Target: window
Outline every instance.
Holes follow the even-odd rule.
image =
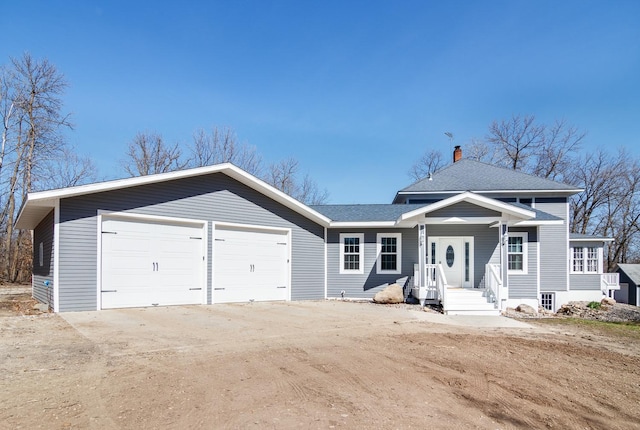
[[[595,247],[586,247],[586,271],[590,273],[598,273],[598,249]]]
[[[377,273],[401,274],[401,233],[379,233],[377,236]]]
[[[601,253],[599,247],[588,246],[586,247],[575,247],[571,248],[571,269],[572,273],[600,273],[601,261]]]
[[[39,261],[39,266],[42,267],[44,266],[44,249],[43,242],[40,242],[39,245],[39,251],[38,255]]]
[[[364,273],[363,267],[364,243],[364,234],[352,234],[346,233],[344,234],[340,234],[340,274],[360,274]]]
[[[527,233],[509,233],[508,242],[508,269],[509,273],[522,274],[527,274]]]
[[[555,293],[541,293],[540,304],[541,305],[543,309],[554,312]]]
[[[573,262],[572,263],[572,271],[575,272],[583,272],[584,270],[584,257],[583,248],[573,248],[572,257]]]

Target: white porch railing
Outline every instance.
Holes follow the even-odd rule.
[[[428,300],[439,300],[444,310],[446,308],[446,296],[447,284],[445,275],[441,264],[425,264],[421,278],[420,274],[420,268],[418,264],[414,264],[414,279],[413,296],[419,300],[422,306]]]
[[[609,296],[611,290],[620,290],[619,277],[619,273],[606,273],[601,275],[601,290],[604,295]]]
[[[486,264],[485,269],[485,288],[486,292],[491,298],[499,310],[502,310],[502,301],[507,299],[507,292],[505,287],[504,289],[502,278],[500,274],[500,265],[494,264]]]

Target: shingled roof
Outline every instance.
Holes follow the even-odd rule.
[[[398,194],[421,193],[459,192],[468,191],[476,192],[499,191],[560,191],[574,194],[583,190],[573,186],[508,169],[469,159],[462,159],[439,171],[435,172],[431,176],[418,181],[399,191]]]
[[[390,222],[397,221],[402,214],[410,212],[414,210],[430,206],[426,204],[345,204],[343,205],[315,205],[311,206],[312,209],[328,218],[333,222]],[[519,203],[508,203],[512,206],[532,211],[536,214],[535,221],[558,221],[562,219],[555,216]]]

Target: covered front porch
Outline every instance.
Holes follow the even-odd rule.
[[[403,215],[402,222],[415,223],[418,229],[418,262],[414,266],[413,281],[410,293],[423,305],[428,303],[441,305],[444,314],[465,314],[498,315],[504,309],[509,298],[509,274],[518,274],[517,287],[536,299],[537,295],[537,260],[535,256],[537,248],[538,225],[545,222],[562,223],[560,219],[535,219],[540,212],[524,205],[505,203],[498,200],[467,192],[438,202]]]

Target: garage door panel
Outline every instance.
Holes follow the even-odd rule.
[[[148,223],[130,220],[118,220],[106,219],[102,225],[102,308],[137,307],[157,305],[192,304],[202,303],[204,295],[202,278],[203,256],[202,227],[167,224],[169,223]]]
[[[214,266],[214,286],[213,299],[215,303],[228,302],[235,302],[281,300],[288,300],[288,233],[281,231],[218,227],[215,233]]]

